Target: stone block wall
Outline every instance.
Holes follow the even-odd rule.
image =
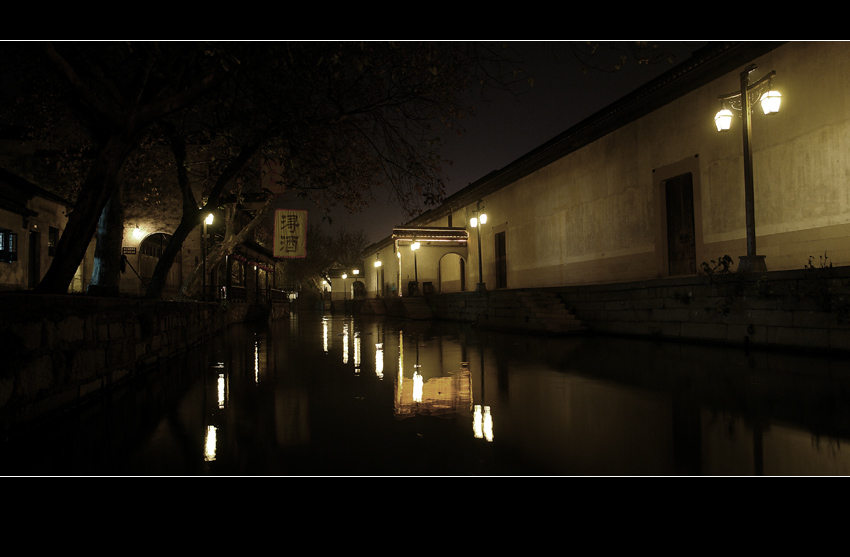
[[[28,293],[0,294],[0,351],[4,352],[0,372],[0,423],[4,435],[75,405],[118,382],[125,380],[205,339],[244,317],[246,308],[234,303],[226,309],[214,304],[98,298],[79,295],[44,296]]]
[[[538,289],[556,295],[589,332],[743,345],[850,352],[850,267],[842,267],[747,274],[735,274],[658,279],[623,283]],[[513,318],[513,330],[521,331],[526,321],[522,316],[522,308],[513,292],[494,290],[483,293],[468,292],[427,297],[437,318],[486,325],[486,321],[500,320],[503,326]]]
[[[562,299],[588,329],[595,332],[761,346],[850,351],[850,267],[822,269],[807,269],[761,273],[702,276],[556,289]]]

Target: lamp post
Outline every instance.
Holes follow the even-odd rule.
[[[401,298],[403,291],[401,283],[402,279],[402,275],[401,264],[402,266],[401,257],[401,252],[396,244],[397,268],[397,296]]]
[[[746,230],[747,242],[747,255],[739,257],[740,261],[739,272],[766,271],[765,256],[756,254],[756,236],[755,231],[752,151],[751,112],[754,104],[761,104],[764,113],[768,115],[778,112],[781,96],[778,92],[770,90],[771,79],[776,74],[773,70],[753,84],[749,84],[749,75],[757,68],[754,63],[744,69],[740,75],[740,91],[720,96],[721,109],[714,118],[718,131],[728,131],[731,126],[732,112],[727,109],[727,105],[741,112],[742,118]]]
[[[342,276],[343,281],[343,285],[344,301],[347,299],[347,291],[345,279],[347,279],[347,273],[343,273]]]
[[[409,291],[409,295],[413,296],[419,292],[418,285],[418,268],[416,252],[421,248],[419,241],[415,241],[409,246],[414,255],[414,282],[412,285],[408,284]]]
[[[207,299],[207,273],[206,266],[207,244],[207,227],[213,223],[214,217],[212,213],[209,213],[205,218],[203,222],[203,293],[202,298],[205,302]]]
[[[380,293],[378,279],[378,277],[382,263],[377,254],[376,255],[376,261],[374,262],[375,272],[376,294],[375,298],[378,298]]]
[[[418,271],[416,253],[420,248],[421,246],[418,241],[414,241],[409,248],[413,251],[414,255],[414,280],[418,287]]]
[[[479,281],[476,286],[476,291],[486,291],[486,286],[483,277],[482,254],[480,236],[480,226],[486,223],[487,219],[487,215],[481,211],[482,208],[480,199],[477,203],[476,209],[473,213],[474,216],[470,219],[470,225],[477,230],[478,257],[479,275]]]

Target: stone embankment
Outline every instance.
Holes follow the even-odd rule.
[[[454,293],[421,297],[431,311],[423,313],[422,304],[400,303],[400,299],[370,300],[361,307],[364,313],[385,313],[395,317],[440,319],[469,322],[479,327],[542,334],[574,334],[583,332],[718,343],[743,346],[815,350],[850,353],[850,267],[740,274],[705,275],[610,284],[536,289]]]
[[[758,347],[800,349],[850,353],[850,267],[767,272],[661,279],[628,283],[554,289],[558,295],[575,314],[594,332],[720,343]]]
[[[246,319],[248,304],[231,304],[226,307],[211,303],[117,299],[78,295],[44,296],[31,293],[5,293],[0,296],[0,350],[3,354],[3,363],[0,367],[0,426],[5,437],[16,430],[79,404],[179,353],[224,329],[231,324]]]

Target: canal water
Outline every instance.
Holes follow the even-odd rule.
[[[850,372],[847,359],[607,337],[553,338],[482,331],[463,324],[324,314],[308,311],[270,325],[238,325],[101,399],[1,445],[0,472],[5,475],[257,476],[426,476],[847,475],[850,471]]]

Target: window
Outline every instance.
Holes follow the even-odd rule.
[[[0,229],[0,261],[5,262],[10,262],[17,261],[17,234],[8,230]]]
[[[56,245],[58,241],[58,235],[59,231],[58,228],[53,227],[49,227],[48,234],[48,256],[54,256],[55,254]]]

